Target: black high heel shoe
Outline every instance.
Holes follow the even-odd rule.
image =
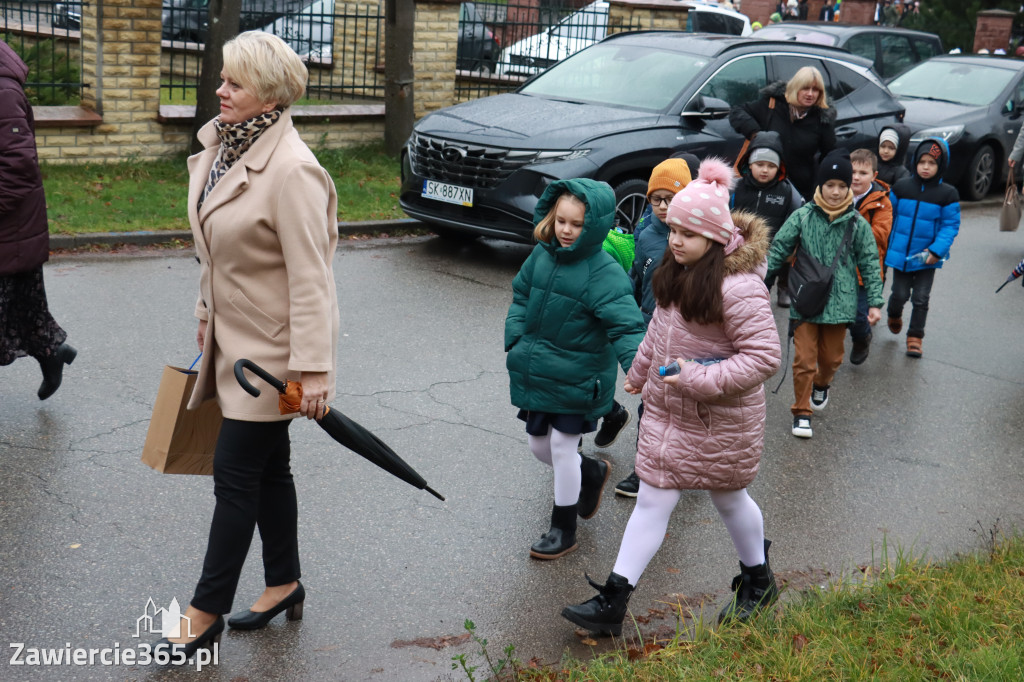
[[[224,616],[218,615],[214,623],[195,639],[187,643],[173,643],[167,638],[160,639],[153,647],[153,655],[157,656],[163,649],[166,653],[168,664],[173,663],[177,665],[192,658],[199,649],[209,647],[220,642],[225,626]]]
[[[300,581],[296,588],[276,605],[267,611],[257,612],[250,610],[231,616],[226,623],[230,628],[240,630],[253,630],[263,628],[278,614],[285,610],[287,621],[301,620],[303,613],[303,604],[305,597],[305,591]]]
[[[77,355],[77,350],[66,343],[62,343],[51,357],[39,360],[43,375],[43,380],[37,394],[40,400],[44,400],[56,393],[62,382],[62,374],[64,365],[71,365]]]

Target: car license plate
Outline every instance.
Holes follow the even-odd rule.
[[[427,198],[469,207],[473,207],[473,189],[424,179],[423,183],[422,196]]]

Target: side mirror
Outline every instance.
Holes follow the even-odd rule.
[[[681,113],[682,116],[693,117],[707,119],[719,119],[727,117],[732,107],[723,100],[716,98],[697,95]]]

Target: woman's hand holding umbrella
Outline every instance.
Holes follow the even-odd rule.
[[[419,489],[426,491],[442,501],[446,499],[427,485],[425,480],[387,445],[364,427],[335,409],[331,409],[315,399],[311,401],[307,398],[301,382],[281,381],[248,359],[239,359],[234,366],[234,373],[237,381],[250,395],[259,396],[261,391],[250,383],[244,374],[244,370],[249,370],[271,385],[279,394],[279,408],[282,415],[302,411],[308,418],[309,414],[301,407],[312,408],[320,427],[338,442],[386,471]],[[324,375],[302,373],[303,382],[309,376],[323,381],[323,395],[326,396],[326,380]]]
[[[322,419],[327,410],[326,402],[327,390],[327,372],[302,372],[300,377],[301,391],[301,402],[298,411],[309,419]]]

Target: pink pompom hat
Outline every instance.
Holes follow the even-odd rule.
[[[697,177],[673,197],[668,210],[666,223],[687,229],[708,239],[725,245],[726,256],[745,242],[733,222],[730,213],[730,192],[735,180],[733,169],[721,159],[707,158],[701,162]]]

